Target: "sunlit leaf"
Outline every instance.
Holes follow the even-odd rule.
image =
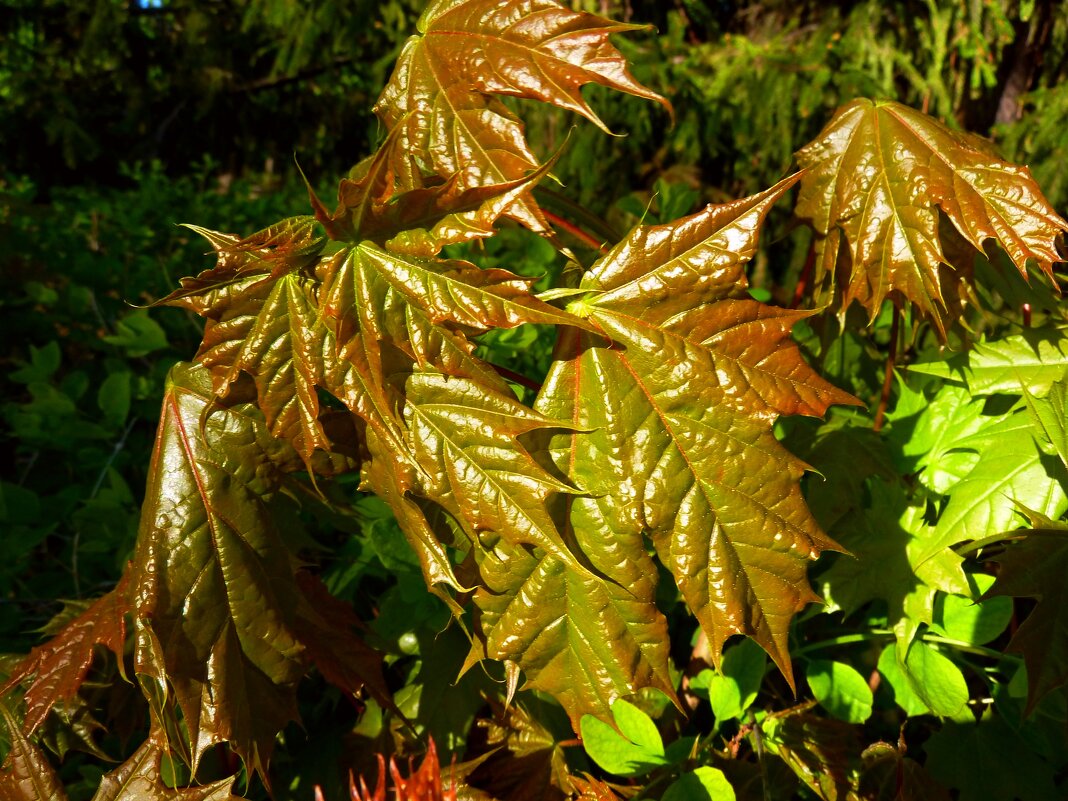
[[[1022,382],[1032,394],[1044,396],[1053,383],[1063,378],[1068,370],[1068,338],[1062,330],[1048,327],[1029,329],[1020,334],[993,341],[978,343],[966,352],[954,355],[945,360],[909,365],[909,371],[936,376],[964,383],[974,396],[1001,393],[1019,394]]]
[[[782,414],[822,415],[831,404],[856,402],[817,376],[804,362],[789,338],[790,327],[805,314],[767,306],[748,297],[743,265],[755,250],[758,228],[771,205],[796,181],[796,175],[760,195],[718,206],[667,225],[637,228],[598,262],[582,281],[590,296],[570,302],[569,308],[599,326],[606,338],[585,335],[561,351],[537,407],[571,420],[580,433],[558,447],[558,464],[593,495],[620,556],[642,564],[642,534],[649,531],[658,554],[675,578],[707,634],[717,663],[722,643],[733,634],[747,634],[766,649],[787,676],[791,676],[785,638],[793,614],[815,599],[806,577],[807,561],[835,544],[821,531],[804,504],[798,482],[806,467],[781,446],[771,432],[775,419]]]
[[[502,96],[529,98],[571,110],[604,127],[580,93],[582,85],[595,83],[668,105],[664,99],[637,83],[627,71],[625,59],[609,41],[609,35],[641,27],[612,21],[589,13],[573,11],[552,0],[537,0],[521,5],[502,4],[486,0],[435,0],[424,12],[418,24],[419,34],[410,38],[399,58],[394,73],[375,106],[376,113],[390,131],[398,129],[389,159],[396,184],[403,189],[421,189],[425,172],[448,180],[459,173],[462,189],[511,182],[536,169],[538,162],[526,141],[521,123],[501,100]],[[539,209],[528,195],[515,202],[508,213],[536,229],[545,227]]]
[[[852,555],[837,556],[834,564],[822,576],[822,588],[828,600],[850,614],[866,603],[877,599],[886,603],[889,624],[892,628],[905,619],[912,625],[933,622],[935,601],[938,591],[968,595],[970,589],[961,567],[962,559],[948,547],[956,543],[943,538],[924,519],[926,505],[909,501],[899,481],[891,484],[872,478],[867,486],[871,501],[867,506],[843,518],[833,531]]]
[[[289,557],[279,536],[271,510],[274,473],[263,442],[270,439],[257,412],[249,407],[220,408],[206,414],[213,397],[209,377],[204,367],[178,365],[168,384],[146,493],[132,579],[136,615],[147,623],[139,631],[138,674],[173,688],[190,734],[194,761],[213,742],[230,741],[252,770],[263,773],[278,731],[296,715],[294,686],[304,671],[302,648],[292,629],[298,594]]]
[[[909,300],[941,329],[960,314],[960,284],[967,276],[966,264],[953,264],[939,232],[939,214],[944,214],[964,239],[980,251],[988,239],[1000,245],[1025,277],[1027,260],[1034,259],[1041,270],[1052,277],[1052,264],[1061,260],[1054,242],[1068,225],[1050,206],[1027,169],[999,159],[986,142],[953,131],[927,115],[894,102],[859,99],[841,107],[819,136],[797,153],[798,163],[805,169],[796,214],[811,221],[818,235],[815,282],[837,291],[843,311],[854,299],[866,308],[873,319],[888,296]]]

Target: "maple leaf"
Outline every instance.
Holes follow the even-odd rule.
[[[189,733],[194,764],[206,747],[228,739],[252,770],[263,775],[278,731],[296,715],[294,686],[305,670],[301,644],[291,629],[298,596],[288,554],[276,530],[271,510],[274,475],[263,441],[270,441],[257,411],[244,405],[207,411],[214,400],[206,367],[179,365],[173,369],[167,387],[147,487],[131,580],[138,626],[137,673],[162,689],[173,687]]]
[[[941,541],[950,544],[967,540],[979,540],[994,532],[1008,529],[1014,522],[1018,504],[1032,508],[1056,518],[1068,508],[1068,499],[1064,488],[1068,483],[1068,474],[1060,460],[1047,456],[1036,437],[1035,425],[1026,409],[1018,407],[1015,411],[992,421],[975,433],[956,441],[956,448],[977,453],[978,457],[969,473],[950,489],[950,499],[938,521],[937,528]]]
[[[1025,714],[1029,714],[1045,694],[1068,681],[1068,593],[1064,577],[1068,574],[1068,525],[1053,521],[1035,510],[1025,509],[1025,513],[1033,527],[1017,541],[1007,545],[1004,551],[991,557],[1000,567],[995,584],[983,595],[984,599],[995,596],[1028,597],[1038,599],[1037,604],[1014,634],[1005,650],[1022,654],[1027,668],[1028,696]]]
[[[392,161],[403,126],[395,126],[375,154],[359,163],[339,185],[337,209],[332,213],[327,212],[309,184],[308,191],[315,214],[332,239],[353,242],[370,240],[393,252],[433,256],[446,244],[456,244],[490,236],[494,233],[493,224],[502,214],[546,175],[555,162],[555,157],[526,175],[507,182],[467,187],[463,183],[464,174],[459,172],[434,185],[425,180],[419,188],[397,191]]]
[[[539,430],[563,425],[519,403],[513,396],[493,393],[469,380],[432,373],[415,373],[408,381],[405,414],[413,454],[425,472],[423,491],[450,512],[464,527],[471,539],[492,548],[499,537],[516,545],[524,543],[539,546],[576,572],[584,569],[562,538],[546,507],[551,495],[578,491],[546,471],[520,443],[520,436]]]
[[[43,752],[29,740],[7,707],[0,701],[0,713],[10,737],[10,746],[0,771],[0,801],[68,801],[60,778]]]
[[[196,359],[211,369],[216,393],[223,398],[244,371],[255,380],[260,405],[271,433],[290,442],[307,463],[316,449],[329,450],[331,446],[322,424],[316,387],[321,383],[322,364],[331,351],[325,330],[319,325],[315,280],[307,274],[317,259],[325,238],[317,236],[314,218],[291,218],[243,240],[202,229],[196,229],[210,240],[218,253],[219,265],[181,283],[182,287],[157,303],[187,308],[207,318],[204,337]]]
[[[854,299],[867,309],[873,320],[886,296],[903,296],[934,322],[944,337],[944,326],[960,312],[961,264],[951,265],[939,233],[939,210],[967,242],[981,251],[987,239],[999,243],[1025,278],[1027,259],[1035,259],[1040,269],[1052,278],[1052,263],[1061,261],[1054,242],[1068,225],[1049,205],[1027,169],[1001,160],[979,138],[955,132],[928,116],[894,102],[857,99],[840,108],[818,138],[797,152],[798,163],[806,169],[795,213],[811,221],[818,235],[815,282],[837,292],[843,312]]]
[[[224,779],[208,784],[181,788],[167,787],[162,772],[162,759],[167,750],[166,739],[155,729],[146,741],[121,765],[102,777],[93,801],[237,801],[238,797],[230,793],[235,778]]]
[[[642,29],[638,26],[612,21],[589,13],[573,11],[552,0],[534,0],[521,4],[504,4],[487,0],[438,0],[429,5],[418,22],[418,34],[408,40],[374,109],[389,131],[398,131],[389,148],[390,169],[397,185],[404,189],[422,188],[424,172],[446,179],[458,174],[462,189],[511,182],[538,168],[538,163],[525,138],[521,123],[499,99],[503,96],[533,99],[576,112],[603,128],[603,124],[581,95],[580,87],[592,82],[669,106],[666,100],[635,81],[627,71],[625,59],[609,41],[610,34]],[[535,202],[525,193],[511,205],[508,213],[538,231],[546,227]]]
[[[397,476],[397,489],[404,493],[418,483],[421,471],[415,464],[405,441],[405,425],[401,417],[407,375],[418,369],[435,370],[451,376],[469,379],[491,392],[509,394],[507,384],[487,365],[473,356],[474,344],[466,337],[495,328],[511,328],[527,323],[585,326],[583,321],[536,298],[530,290],[532,282],[501,269],[483,270],[465,261],[428,259],[387,252],[369,241],[339,252],[322,265],[321,311],[332,330],[337,352],[332,365],[324,370],[324,387],[364,420],[380,444],[379,453],[391,460]]]
[[[725,639],[736,633],[751,636],[773,657],[786,676],[791,676],[786,636],[791,615],[816,598],[806,580],[806,561],[836,544],[822,532],[803,502],[798,482],[806,467],[774,438],[771,427],[780,414],[822,415],[831,404],[858,402],[818,377],[804,362],[789,338],[790,326],[806,314],[767,306],[748,297],[743,265],[755,250],[757,230],[771,205],[798,179],[795,175],[759,195],[720,205],[667,225],[637,228],[587,272],[580,287],[589,293],[568,306],[604,331],[601,337],[583,334],[555,364],[536,407],[569,418],[577,433],[556,448],[558,463],[574,482],[599,499],[597,536],[613,543],[615,564],[630,560],[641,564],[642,533],[649,532],[658,555],[675,577],[685,599],[707,633],[717,662]],[[635,597],[642,602],[650,600],[644,590]]]
[[[38,728],[54,705],[65,699],[72,699],[86,678],[94,656],[95,647],[100,644],[111,651],[121,663],[125,639],[125,616],[129,611],[129,574],[127,570],[113,590],[95,601],[60,629],[52,639],[34,649],[14,667],[0,691],[0,697],[13,687],[32,676],[23,697],[26,708],[24,730],[28,735]]]
[[[977,343],[969,350],[940,361],[908,365],[908,371],[938,377],[965,384],[974,395],[1001,393],[1019,394],[1022,382],[1028,391],[1037,395],[1044,395],[1054,382],[1062,378],[1068,370],[1068,341],[1063,330],[1052,326],[1026,329],[1020,333],[997,340]]]
[[[936,594],[940,591],[970,596],[971,592],[961,566],[963,560],[949,548],[958,540],[944,539],[936,529],[925,522],[926,499],[910,503],[900,483],[871,479],[866,486],[871,498],[867,507],[853,511],[838,522],[832,532],[852,555],[840,555],[821,578],[823,592],[829,601],[850,614],[869,601],[878,599],[886,602],[889,626],[896,628],[900,623],[908,626],[898,632],[908,642],[921,622],[933,624]]]

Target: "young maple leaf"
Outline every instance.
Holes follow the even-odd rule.
[[[218,265],[192,278],[183,279],[180,288],[157,303],[187,308],[208,319],[197,360],[211,370],[216,394],[224,398],[244,371],[254,379],[261,409],[272,434],[289,441],[307,464],[316,450],[329,451],[332,446],[323,428],[316,387],[321,383],[323,354],[331,350],[326,330],[319,326],[315,282],[308,274],[325,242],[313,217],[294,217],[243,239],[199,228],[195,229],[211,242],[218,256]]]
[[[580,87],[592,82],[669,106],[667,101],[632,79],[623,56],[609,41],[610,34],[638,30],[641,26],[619,23],[589,13],[573,11],[552,0],[501,3],[496,0],[435,0],[425,10],[418,23],[419,34],[409,39],[374,109],[389,130],[398,130],[389,158],[394,179],[400,189],[421,188],[425,171],[447,180],[459,173],[463,188],[509,183],[537,169],[538,163],[526,141],[521,123],[498,98],[505,96],[533,99],[576,112],[603,128],[603,123],[582,97]],[[536,204],[527,194],[513,203],[509,213],[537,231],[546,228]]]
[[[58,631],[48,642],[35,648],[16,665],[0,690],[0,697],[16,685],[32,676],[23,698],[26,708],[23,728],[27,734],[32,733],[44,720],[50,709],[61,700],[72,698],[86,679],[94,654],[95,646],[102,645],[116,655],[121,664],[126,632],[125,617],[130,610],[128,569],[113,590],[95,601]]]
[[[842,107],[817,138],[796,154],[805,171],[795,213],[811,222],[818,236],[815,283],[838,293],[843,312],[854,299],[867,309],[873,320],[887,295],[897,295],[915,304],[920,312],[932,320],[944,336],[945,326],[959,315],[960,284],[966,277],[965,265],[950,257],[939,233],[939,209],[964,239],[980,252],[988,238],[1000,244],[1025,278],[1027,260],[1035,259],[1040,269],[1052,278],[1052,262],[1062,261],[1054,242],[1068,225],[1051,207],[1027,169],[999,159],[985,140],[953,131],[927,115],[896,103],[857,99]]]
[[[389,759],[388,774],[392,781],[392,793],[387,797],[387,769],[385,757],[378,753],[378,778],[373,792],[369,789],[362,776],[358,783],[350,776],[350,801],[449,801],[457,801],[459,784],[469,772],[477,766],[478,762],[452,766],[447,784],[443,783],[434,740],[430,736],[427,752],[418,770],[412,770],[412,761],[409,759],[409,776],[403,777],[394,757]],[[315,801],[325,801],[321,790],[317,785],[315,789]]]
[[[535,406],[548,416],[566,420],[578,431],[556,446],[558,466],[594,497],[574,500],[570,512],[575,536],[601,540],[613,574],[628,561],[647,573],[642,536],[647,533],[709,637],[717,661],[723,643],[733,634],[748,634],[764,647],[789,679],[792,675],[786,638],[791,616],[816,598],[806,577],[806,562],[836,544],[822,532],[801,497],[799,482],[806,466],[781,447],[771,428],[781,414],[822,415],[831,404],[858,402],[820,378],[807,366],[789,339],[789,328],[806,314],[767,306],[748,296],[743,266],[755,250],[757,232],[770,206],[798,179],[796,175],[757,196],[717,206],[664,226],[638,227],[587,272],[581,286],[589,294],[568,306],[602,331],[602,336],[582,334],[560,353]],[[561,665],[530,653],[513,658],[531,674]],[[632,603],[645,606],[648,623],[655,623],[648,587],[623,581],[622,587],[635,587]],[[623,664],[635,665],[657,653],[644,634]],[[508,629],[489,637],[512,643],[531,635]],[[620,675],[616,667],[594,660],[590,672]],[[558,677],[575,687],[590,683],[588,674]],[[521,581],[510,589],[509,597],[528,598],[531,592]],[[602,611],[568,606],[557,610],[563,616]],[[603,709],[569,706],[572,718]],[[581,658],[589,658],[578,640],[570,642]],[[611,693],[611,684],[602,682],[598,692]]]
[[[181,363],[173,369],[168,383],[147,485],[131,578],[138,635],[135,670],[143,679],[176,696],[189,734],[194,765],[207,747],[227,740],[252,770],[264,775],[277,733],[296,716],[295,685],[305,671],[303,647],[293,628],[298,594],[289,555],[270,510],[277,474],[265,449],[276,442],[266,432],[258,412],[245,405],[206,412],[214,400],[206,368]]]
[[[0,701],[0,715],[7,730],[10,745],[5,759],[0,768],[0,801],[67,801],[68,797],[55,770],[41,749],[30,741],[7,707]]]
[[[168,750],[165,736],[158,730],[153,730],[146,741],[122,764],[102,777],[97,793],[93,797],[93,801],[238,801],[238,797],[232,794],[231,789],[236,777],[224,779],[207,784],[180,788],[170,787],[165,782],[162,770],[162,758]]]

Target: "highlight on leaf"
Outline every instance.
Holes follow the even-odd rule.
[[[1051,207],[1026,167],[1011,164],[996,156],[989,142],[951,129],[923,113],[894,102],[859,99],[841,107],[817,138],[797,152],[798,164],[805,169],[795,214],[811,222],[816,234],[814,283],[819,303],[833,301],[842,312],[856,300],[874,320],[886,297],[908,301],[944,335],[946,327],[960,315],[967,295],[972,259],[990,239],[1003,249],[1026,279],[1029,259],[1052,280],[1052,264],[1063,260],[1055,243],[1068,229],[1068,224]],[[942,237],[939,216],[944,215],[971,249],[957,247]]]

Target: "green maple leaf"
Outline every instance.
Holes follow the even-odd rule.
[[[1002,553],[992,557],[1000,566],[996,582],[984,597],[1003,596],[1036,598],[1038,603],[1014,634],[1005,650],[1022,654],[1027,668],[1028,694],[1026,713],[1030,712],[1044,695],[1068,681],[1068,591],[1065,579],[1068,574],[1068,526],[1032,510],[1025,511],[1033,527],[1016,542],[1010,543]]]
[[[137,673],[165,697],[173,689],[188,729],[194,764],[210,744],[229,740],[251,769],[263,775],[278,731],[297,714],[293,689],[305,670],[302,644],[293,629],[298,594],[288,553],[279,536],[270,507],[275,479],[269,449],[277,446],[254,409],[241,406],[208,411],[214,401],[209,377],[204,367],[181,365],[174,368],[168,385],[148,483],[131,579],[138,634]]]
[[[887,603],[888,622],[892,628],[907,620],[908,628],[900,632],[908,640],[920,622],[933,623],[935,598],[938,591],[963,595],[972,594],[961,567],[962,561],[948,546],[954,543],[941,540],[936,529],[925,522],[926,501],[910,502],[900,484],[871,479],[867,485],[871,500],[866,507],[855,510],[840,520],[831,532],[852,555],[841,555],[821,578],[822,589],[828,600],[849,614],[871,600],[883,600]]]
[[[1020,374],[1020,388],[1036,429],[1051,446],[1064,465],[1068,468],[1068,377],[1054,381],[1045,397],[1036,397],[1031,390],[1028,382]]]
[[[937,524],[938,542],[948,545],[967,540],[978,540],[1012,527],[1019,504],[1056,518],[1068,508],[1064,487],[1068,484],[1068,474],[1059,460],[1046,454],[1036,437],[1034,422],[1025,409],[1018,407],[1015,411],[991,422],[975,433],[958,441],[956,448],[979,454],[973,468],[951,489],[950,499]]]
[[[817,376],[789,340],[790,326],[805,314],[766,306],[747,296],[743,265],[755,250],[756,234],[767,210],[796,180],[796,176],[756,196],[715,207],[667,225],[637,228],[593,267],[581,284],[588,294],[569,305],[603,333],[576,335],[560,353],[536,407],[573,425],[577,432],[554,446],[559,467],[594,498],[574,500],[568,521],[576,536],[600,541],[606,562],[598,567],[613,576],[620,567],[650,575],[642,537],[647,533],[709,637],[716,659],[725,640],[733,634],[751,635],[791,677],[785,638],[791,616],[815,598],[806,579],[807,561],[835,544],[821,531],[802,500],[798,483],[805,466],[778,443],[770,429],[780,414],[821,415],[831,404],[856,402]],[[638,602],[652,604],[649,584],[628,582]],[[656,653],[655,647],[635,653],[632,661]]]
[[[959,441],[976,433],[991,421],[983,415],[984,401],[964,388],[949,384],[942,386],[933,394],[912,388],[905,382],[899,381],[898,400],[892,413],[887,415],[890,441],[898,447],[906,472],[917,473],[919,482],[935,493],[944,495],[973,469],[980,456],[976,451],[958,448]]]
[[[963,382],[974,395],[1001,393],[1019,394],[1022,384],[1032,394],[1044,395],[1053,383],[1063,378],[1068,368],[1068,341],[1062,329],[1046,327],[1026,330],[1020,334],[989,342],[978,343],[967,352],[955,355],[943,361],[910,365],[908,371],[937,376],[948,380]]]
[[[999,243],[1025,278],[1027,260],[1031,259],[1052,279],[1052,263],[1061,261],[1054,240],[1068,225],[1051,207],[1026,168],[1012,165],[994,155],[988,143],[976,137],[955,132],[928,116],[894,102],[857,99],[839,109],[820,135],[797,153],[798,162],[806,170],[795,212],[811,221],[818,235],[815,282],[838,294],[843,312],[856,299],[874,319],[886,297],[895,295],[911,302],[942,331],[961,311],[960,285],[968,275],[967,264],[951,256],[939,232],[939,212],[945,215],[962,238],[980,252],[988,239]]]
[[[537,169],[538,162],[526,141],[520,121],[501,101],[502,96],[533,99],[575,112],[604,127],[580,93],[582,85],[595,83],[670,106],[663,98],[640,85],[628,74],[625,59],[609,41],[609,35],[642,27],[612,21],[592,14],[573,11],[552,0],[535,0],[520,7],[483,0],[437,0],[429,5],[418,22],[419,34],[410,38],[399,58],[393,74],[374,109],[392,134],[388,158],[393,179],[400,189],[421,189],[426,173],[449,181],[458,174],[460,189],[509,183]],[[508,213],[538,231],[546,227],[536,203],[525,193],[511,203]]]

